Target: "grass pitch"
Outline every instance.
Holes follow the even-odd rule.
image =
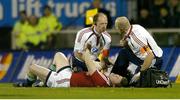
[[[144,99],[180,99],[180,84],[173,84],[172,88],[168,87],[169,88],[43,88],[34,88],[36,87],[30,88],[21,88],[13,87],[11,83],[1,83],[0,86],[0,99],[12,99],[10,98],[19,99],[135,99],[139,98]]]

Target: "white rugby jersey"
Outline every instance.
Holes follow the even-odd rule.
[[[106,50],[110,49],[111,39],[111,37],[107,31],[106,33],[106,31],[100,34],[100,35],[95,31],[94,27],[87,27],[89,28],[85,28],[79,31],[78,32],[76,36],[74,48],[74,51],[78,51],[79,53],[83,53],[82,52],[87,44],[91,45],[91,52],[94,57],[92,58],[96,59],[100,53],[102,49],[103,50],[106,49]]]
[[[135,25],[131,25],[130,29],[128,30],[127,35],[126,33],[124,40],[125,38],[128,42],[128,44],[129,46],[136,56],[143,60],[144,60],[147,54],[147,53],[143,51],[145,49],[143,48],[149,47],[150,49],[153,53],[155,57],[162,57],[163,52],[162,50],[157,44],[149,32],[141,26],[136,24]]]

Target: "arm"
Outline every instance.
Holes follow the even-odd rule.
[[[85,48],[91,49],[91,44],[87,41],[88,37],[89,36],[83,33],[85,32],[81,32],[84,30],[80,30],[77,34],[76,36],[74,48],[74,56],[83,61],[84,61],[83,56],[82,58],[83,55],[84,50],[85,52]]]
[[[141,43],[140,44],[142,48],[140,48],[141,55],[142,54],[146,53],[147,54],[142,65],[141,64],[141,69],[139,70],[143,71],[149,68],[152,63],[153,58],[154,60],[154,55],[152,51],[152,48],[149,48],[151,47],[149,46],[153,47],[153,45],[151,46],[152,42],[151,38],[153,37],[149,35],[151,34],[146,30],[146,29],[141,26],[138,26],[139,30],[140,28],[139,33],[141,33],[141,35],[137,35],[137,37]],[[151,43],[148,42],[151,41]]]
[[[139,72],[133,76],[130,82],[130,84],[137,81],[138,79],[139,81],[141,71],[144,71],[149,68],[151,64],[154,57],[154,55],[150,49],[147,51],[146,51],[148,55],[146,57],[143,64],[141,66],[140,72]],[[149,47],[148,46],[148,48],[149,48]]]
[[[104,46],[102,50],[101,51],[100,55],[98,57],[99,60],[103,63],[107,65],[111,65],[111,63],[110,63],[108,58],[109,56],[109,51],[111,43],[111,36],[109,35],[105,35],[104,37],[105,41],[106,41]]]
[[[90,56],[91,56],[90,52],[87,48],[83,54],[83,56],[86,66],[87,64],[88,72],[91,76],[97,69],[100,65],[93,60],[92,60]]]
[[[104,49],[104,51],[103,49],[101,53],[98,57],[98,59],[101,61],[107,58],[108,58],[109,54],[109,50],[108,49]]]
[[[120,41],[120,47],[124,47],[127,46],[127,41],[123,39],[121,40]]]
[[[78,52],[79,51],[74,51],[74,56],[83,61],[84,61],[83,56],[82,58],[82,53]]]
[[[111,64],[108,58],[109,54],[109,50],[108,49],[104,49],[104,51],[103,49],[101,53],[98,57],[98,58],[102,64],[104,64],[111,65]]]
[[[108,70],[108,68],[112,67],[113,63],[109,57],[108,58],[109,54],[109,50],[103,50],[99,56],[98,57],[99,61],[100,59],[100,69],[98,69],[99,71],[104,72]]]
[[[148,46],[146,53],[147,52],[148,55],[146,57],[143,64],[142,63],[140,71],[143,71],[149,68],[151,64],[153,59],[154,59],[154,55],[150,49],[149,48]]]
[[[78,50],[74,52],[74,56],[81,60],[82,61],[84,61],[83,54],[82,52],[84,51],[83,49],[80,53]],[[86,44],[86,46],[85,47],[89,50],[91,50],[91,45],[90,44]]]

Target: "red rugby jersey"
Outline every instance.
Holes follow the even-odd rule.
[[[96,70],[90,77],[90,75],[86,75],[86,72],[83,72],[73,73],[70,80],[70,86],[73,87],[106,87],[110,86],[109,82],[109,78],[107,78],[104,74],[100,74],[100,72]]]

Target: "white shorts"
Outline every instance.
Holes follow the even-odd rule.
[[[52,72],[54,71],[49,72],[49,73],[46,80],[46,85],[49,87],[70,87],[70,80],[72,73],[72,71],[70,67],[71,66],[67,66],[62,68],[61,67],[60,71],[56,72]]]

